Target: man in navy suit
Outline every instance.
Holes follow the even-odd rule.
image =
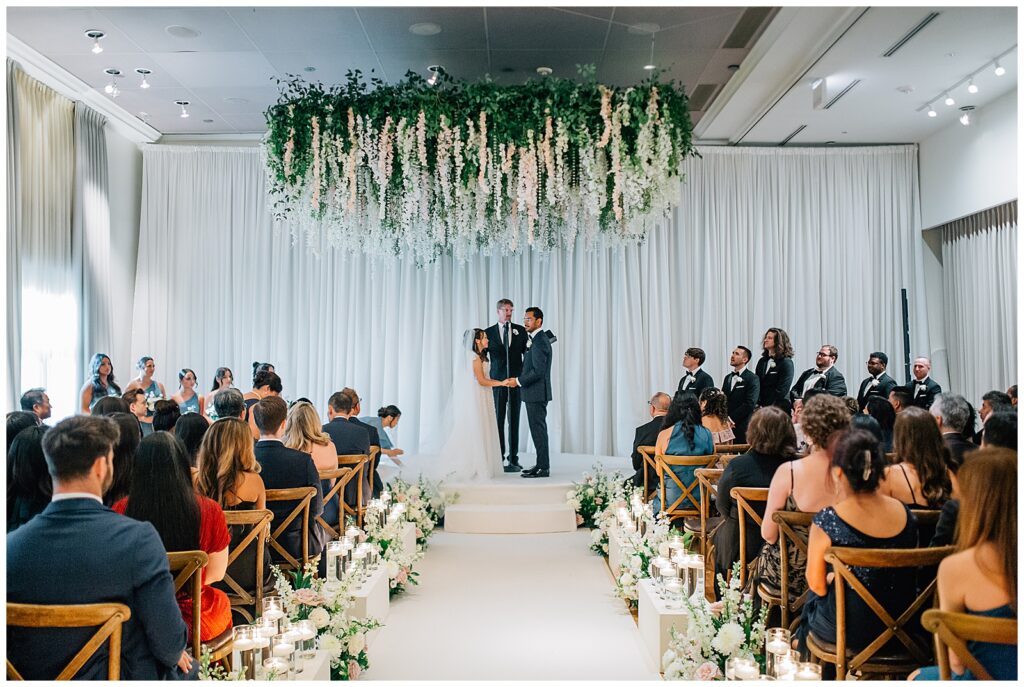
[[[350,424],[363,428],[367,433],[370,447],[377,447],[378,451],[373,460],[373,474],[372,497],[376,498],[382,493],[383,485],[378,469],[381,453],[379,449],[381,448],[379,433],[377,428],[358,419],[358,417],[361,412],[361,400],[355,390],[347,387],[342,391],[352,397],[352,411],[349,420]]]
[[[691,347],[684,351],[683,366],[686,371],[680,380],[676,392],[689,391],[699,397],[703,390],[715,386],[712,377],[700,368],[706,359],[706,353],[701,348]]]
[[[255,447],[255,456],[261,467],[260,475],[267,490],[306,487],[316,487],[316,493],[310,504],[308,524],[308,553],[310,557],[320,553],[325,543],[325,535],[315,516],[323,514],[323,493],[318,472],[310,454],[286,447],[282,442],[288,411],[286,402],[278,396],[266,396],[253,406],[250,412],[261,435]],[[302,555],[302,516],[297,516],[277,540],[292,556],[301,561]],[[291,501],[269,501],[266,507],[274,513],[273,528],[286,519],[297,504]]]
[[[485,330],[488,340],[489,378],[496,380],[504,380],[521,375],[528,337],[526,330],[520,325],[511,322],[514,305],[511,300],[503,298],[497,302],[498,322]],[[521,391],[519,387],[498,386],[491,389],[494,399],[503,464],[506,456],[505,423],[507,415],[508,421],[508,465],[503,466],[504,472],[518,472],[522,470],[518,457]]]
[[[153,525],[117,514],[102,504],[102,497],[113,482],[112,449],[119,437],[118,426],[106,417],[74,416],[59,423],[44,436],[43,451],[53,483],[53,500],[42,513],[7,536],[7,602],[54,605],[102,603],[123,603],[131,609],[131,617],[122,627],[121,680],[184,679],[195,675],[193,660],[185,651],[188,632],[178,607],[163,544]],[[53,680],[95,632],[97,628],[22,628],[7,626],[7,657],[17,670],[28,680]],[[108,640],[76,674],[77,679],[106,680],[109,648]]]
[[[752,356],[751,350],[744,346],[738,346],[731,352],[730,363],[734,371],[723,378],[722,389],[727,398],[728,415],[733,422],[736,443],[746,443],[746,430],[757,403],[760,392],[760,380],[755,373],[746,368]]]
[[[328,414],[329,422],[323,426],[324,432],[328,434],[335,445],[338,455],[346,455],[369,454],[370,438],[364,427],[351,422],[354,408],[353,396],[343,390],[333,393],[328,401]],[[357,506],[357,482],[353,480],[346,485],[344,494],[345,502],[352,507]],[[369,500],[370,484],[364,479],[363,492],[364,502]],[[328,515],[334,515],[329,510]]]
[[[543,321],[543,313],[539,307],[527,308],[524,318],[524,327],[529,338],[523,364],[522,376],[510,378],[511,385],[522,388],[522,398],[526,406],[530,431],[537,453],[536,465],[521,472],[522,477],[533,478],[549,477],[550,471],[548,438],[546,418],[548,402],[552,400],[551,370],[552,344],[556,339],[550,331],[540,331]]]

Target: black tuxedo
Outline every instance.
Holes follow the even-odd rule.
[[[522,372],[528,334],[522,325],[509,322],[507,351],[502,328],[496,322],[485,330],[488,340],[489,378],[502,381],[511,377],[518,377]],[[494,387],[492,391],[495,407],[499,438],[503,461],[507,454],[510,464],[518,464],[519,425],[522,394],[521,387]],[[508,419],[508,450],[506,455],[505,425],[506,415]]]
[[[188,631],[176,602],[164,546],[153,525],[120,515],[91,498],[75,498],[51,502],[43,512],[7,536],[7,602],[50,605],[121,602],[131,609],[131,618],[123,625],[121,641],[121,680],[153,680],[186,676],[175,666],[187,644]],[[97,628],[7,628],[7,657],[27,680],[53,680]],[[106,680],[109,642],[105,642],[77,674],[76,679]]]
[[[760,386],[758,406],[763,407],[769,406],[786,399],[790,391],[794,375],[794,367],[792,359],[788,357],[772,358],[763,354],[757,363],[755,373],[759,380]],[[775,364],[769,366],[770,361]]]
[[[955,474],[964,462],[965,454],[978,449],[977,445],[966,440],[961,432],[957,432],[942,433],[942,438],[947,447],[950,451],[952,463],[948,466]]]
[[[370,448],[375,446],[379,449],[381,445],[377,428],[361,421],[356,416],[352,416],[349,420],[349,424],[364,428],[368,434]],[[379,450],[373,461],[374,479],[372,487],[372,494],[373,498],[377,498],[382,491],[383,484],[377,470],[381,455]]]
[[[889,393],[898,386],[897,382],[890,376],[884,372],[878,378],[878,384],[874,386],[870,386],[874,378],[870,376],[864,379],[860,385],[857,399],[859,408],[863,411],[870,396],[878,396],[885,400],[888,400]]]
[[[699,369],[694,376],[694,379],[685,390],[692,392],[699,397],[700,393],[705,389],[714,387],[714,383],[712,377],[702,369]],[[687,372],[682,376],[677,387],[677,392],[684,390],[683,386],[687,378]]]
[[[308,525],[308,552],[311,557],[321,552],[325,543],[325,534],[315,518],[323,513],[323,492],[318,472],[310,454],[289,448],[278,440],[259,440],[255,447],[255,456],[261,468],[260,475],[267,490],[286,489],[313,486],[317,492],[311,501]],[[294,518],[279,540],[282,546],[297,559],[301,559],[302,516]],[[275,516],[273,522],[281,523],[297,505],[292,501],[273,501],[266,504]]]
[[[341,417],[336,417],[322,427],[324,432],[328,434],[335,445],[338,455],[369,455],[370,439],[369,434],[361,423],[357,424],[348,419]],[[346,485],[344,493],[345,502],[351,506],[356,506],[358,485],[354,479]],[[368,499],[368,483],[364,480],[364,501]]]
[[[654,416],[649,422],[636,428],[631,457],[635,473],[632,479],[635,486],[642,488],[644,483],[644,458],[637,449],[642,446],[654,446],[663,424],[664,415]],[[648,485],[655,483],[657,479],[654,469],[648,468]]]
[[[760,382],[756,374],[745,368],[734,385],[733,379],[737,377],[736,373],[732,372],[726,375],[722,383],[722,389],[727,398],[729,418],[735,423],[734,431],[736,443],[746,443],[746,430],[757,403],[760,392]]]
[[[821,389],[834,396],[843,397],[847,396],[847,390],[845,379],[841,373],[833,366],[825,373],[824,377],[818,379],[816,383],[811,388]],[[793,402],[798,399],[802,399],[803,395],[808,389],[803,388],[805,381],[814,374],[821,374],[817,368],[811,368],[802,373],[796,384],[794,384],[790,393],[790,398]]]
[[[549,451],[546,419],[547,405],[552,399],[551,369],[552,355],[552,343],[557,339],[548,331],[538,331],[534,334],[532,343],[528,348],[524,357],[522,375],[517,378],[518,385],[522,388],[522,398],[526,405],[531,435],[537,452],[537,460],[536,465],[537,469],[549,470]]]
[[[929,410],[936,396],[942,393],[941,387],[929,376],[923,384],[918,384],[916,380],[911,380],[904,388],[907,393],[912,397],[914,406]],[[921,389],[915,397],[915,390],[919,388]]]

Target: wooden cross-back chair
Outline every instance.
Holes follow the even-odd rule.
[[[316,520],[330,537],[332,539],[340,538],[344,530],[344,519],[345,511],[343,490],[353,479],[359,477],[359,472],[349,467],[337,467],[337,468],[318,471],[321,482],[334,479],[334,485],[324,493],[323,498],[325,509],[328,502],[337,496],[338,502],[338,522],[329,523],[322,514],[316,516]]]
[[[370,446],[366,470],[367,474],[369,487],[372,495],[374,488],[374,484],[377,461],[377,457],[381,454],[381,446]]]
[[[656,461],[659,479],[659,492],[661,503],[661,512],[667,513],[672,520],[689,517],[700,518],[700,505],[699,484],[696,476],[686,484],[671,468],[678,467],[711,468],[717,459],[713,454],[709,456],[678,456],[657,454]],[[670,482],[675,484],[682,493],[670,504],[666,502],[666,487]]]
[[[189,586],[188,593],[191,598],[192,613],[191,630],[193,656],[197,658],[201,655],[201,650],[204,645],[211,653],[211,661],[218,661],[229,655],[232,649],[232,632],[230,627],[219,635],[205,642],[201,642],[202,573],[208,564],[209,558],[207,552],[197,550],[167,553],[169,569],[174,578],[175,594],[179,593],[185,586]]]
[[[776,590],[768,587],[763,583],[759,583],[757,591],[759,596],[768,607],[777,606],[781,608],[781,626],[794,630],[800,619],[800,611],[808,596],[807,589],[797,599],[791,599],[788,581],[792,575],[804,573],[791,570],[789,557],[791,548],[799,550],[806,556],[808,548],[808,531],[815,514],[793,511],[775,511],[771,519],[778,525],[779,531],[777,546],[779,547],[781,588]]]
[[[714,452],[718,459],[718,464],[714,467],[725,468],[731,460],[738,456],[748,452],[750,449],[750,445],[745,443],[743,444],[735,443],[737,444],[726,444],[716,445]]]
[[[855,671],[867,674],[905,677],[916,668],[931,662],[931,650],[923,640],[908,633],[907,628],[925,605],[934,602],[936,581],[932,580],[896,619],[875,597],[853,573],[849,567],[896,569],[916,569],[936,565],[946,556],[955,551],[954,547],[902,549],[868,549],[844,547],[830,547],[825,554],[825,560],[833,566],[836,610],[836,643],[832,644],[821,640],[812,631],[807,638],[807,648],[819,661],[836,664],[836,680],[845,680],[848,673]],[[880,634],[865,647],[856,652],[847,646],[847,634],[846,595],[851,592],[860,598],[881,623],[883,628]],[[898,639],[901,646],[897,649],[886,648],[892,639]]]
[[[361,527],[366,508],[363,487],[364,482],[363,478],[368,469],[369,455],[365,454],[346,454],[337,456],[339,468],[350,468],[354,474],[348,479],[356,481],[356,492],[357,498],[355,506],[346,502],[343,492],[339,500],[339,528],[344,530],[345,517],[350,515],[356,519],[357,526]]]
[[[273,519],[273,512],[265,510],[238,511],[228,510],[224,512],[226,524],[230,527],[238,526],[250,528],[234,549],[229,550],[228,567],[222,582],[231,589],[227,593],[233,611],[237,612],[251,623],[262,606],[262,599],[264,591],[264,559],[266,555],[266,544],[270,536],[270,524]],[[246,589],[231,576],[231,565],[251,547],[255,547],[255,582],[254,589]]]
[[[699,551],[706,556],[710,550],[708,544],[709,531],[713,529],[712,522],[713,518],[711,514],[711,497],[724,471],[719,468],[698,468],[695,472],[695,476],[698,482],[701,503],[700,508],[700,531],[696,533],[699,538]]]
[[[764,488],[732,487],[730,494],[737,504],[739,532],[739,548],[740,578],[741,588],[745,587],[748,576],[753,571],[748,569],[753,566],[754,561],[747,561],[746,556],[746,520],[748,516],[760,528],[764,518],[753,508],[752,503],[767,503],[768,489]]]
[[[73,678],[109,638],[107,680],[120,680],[122,625],[132,616],[129,607],[119,603],[108,603],[73,605],[46,605],[10,603],[6,604],[7,627],[44,628],[65,628],[98,627],[96,631],[53,680],[69,680]],[[9,680],[25,680],[8,657],[7,662],[7,676]]]
[[[295,501],[296,505],[290,513],[276,525],[271,533],[270,542],[272,549],[278,552],[286,561],[279,566],[283,568],[300,570],[309,562],[309,517],[311,500],[316,495],[317,491],[315,487],[297,487],[295,488],[266,490],[266,499],[267,503],[279,501]],[[290,523],[301,515],[302,516],[301,537],[301,563],[280,543],[279,539],[286,531]]]
[[[968,649],[967,642],[973,641],[1017,646],[1017,619],[980,617],[976,615],[930,609],[925,611],[921,621],[924,628],[934,634],[936,655],[939,668],[939,679],[945,681],[953,679],[948,652],[953,651],[968,670],[970,670],[976,680],[994,680],[988,671]]]
[[[643,459],[642,469],[643,471],[643,499],[645,503],[650,502],[654,497],[657,492],[658,486],[655,484],[649,484],[649,475],[653,474],[657,475],[657,463],[655,457],[656,448],[653,446],[641,446],[636,449]]]

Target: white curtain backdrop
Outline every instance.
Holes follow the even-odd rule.
[[[6,235],[6,369],[4,398],[9,408],[16,408],[21,384],[21,272],[20,261],[11,258],[20,254],[19,238],[21,221],[20,185],[18,171],[19,149],[18,114],[16,91],[17,86],[16,76],[21,70],[17,63],[9,59],[6,63],[7,110],[6,127],[7,154],[6,165],[7,176],[6,207],[7,230]]]
[[[248,389],[252,361],[272,361],[284,380],[286,398],[310,397],[323,414],[329,393],[348,385],[360,392],[365,415],[390,402],[403,410],[398,445],[414,450],[424,432],[438,425],[463,329],[493,323],[497,298],[512,298],[517,321],[531,304],[544,308],[544,326],[557,334],[553,370],[554,402],[548,407],[552,451],[625,456],[653,390],[674,391],[680,376],[682,351],[698,345],[708,352],[705,367],[719,383],[728,370],[728,351],[742,343],[759,354],[761,337],[768,326],[785,327],[795,341],[798,371],[811,366],[819,344],[835,343],[851,388],[865,375],[864,362],[872,350],[888,351],[894,363],[902,357],[900,288],[909,288],[915,350],[928,350],[920,278],[917,154],[913,146],[831,150],[703,148],[703,158],[688,161],[680,208],[655,229],[644,246],[524,254],[517,257],[477,257],[462,266],[447,258],[424,269],[397,262],[374,264],[318,246],[320,254],[293,242],[287,227],[275,226],[265,207],[265,173],[257,149],[150,146],[145,150],[142,212],[131,355],[154,355],[160,380],[173,390],[178,367],[194,367],[207,391],[217,365],[231,366],[239,386]],[[118,371],[129,369],[130,361],[113,361]]]
[[[1017,201],[951,223],[942,228],[943,288],[946,307],[945,330],[952,387],[978,407],[982,395],[991,390],[1003,390],[1017,382]]]

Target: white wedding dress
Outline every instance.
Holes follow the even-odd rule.
[[[454,375],[452,390],[444,410],[440,429],[425,441],[422,452],[406,462],[402,472],[418,473],[429,479],[453,483],[487,481],[502,472],[502,462],[492,390],[478,384],[472,364],[477,356],[470,348],[474,330],[468,330],[463,337],[463,349],[465,353]]]

